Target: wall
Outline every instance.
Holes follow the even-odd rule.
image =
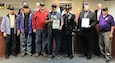
[[[115,1],[111,1],[97,0],[85,0],[83,1],[88,2],[92,10],[95,10],[96,9],[96,5],[99,3],[102,3],[103,7],[108,7],[109,9],[110,14],[112,14],[115,18],[114,6],[115,6],[114,2],[115,4]],[[21,7],[22,2],[25,1],[28,3],[31,9],[35,8],[35,3],[38,2],[43,2],[43,0],[0,0],[1,4],[3,1],[3,3],[8,4],[19,4],[19,7]],[[73,8],[72,9],[75,14],[77,12],[75,11],[79,8],[82,8],[82,1],[84,0],[72,0],[71,4],[72,2],[72,5]],[[49,9],[50,9],[51,4],[54,3],[58,3],[58,0],[44,0],[46,5],[46,8]],[[7,9],[3,10],[0,10],[0,16],[2,16],[7,13]],[[62,1],[61,3],[65,2],[66,1]],[[15,12],[17,13],[17,9]],[[69,0],[67,3],[70,2]],[[17,3],[17,1],[18,1],[18,2]]]
[[[115,1],[115,0],[111,1],[98,0],[84,0],[89,3],[90,3],[90,5],[91,9],[95,10],[96,9],[96,5],[99,3],[103,4],[102,5],[102,7],[108,7],[109,11],[109,13],[115,17],[115,12],[114,11],[115,7],[114,9],[115,3],[114,5]]]
[[[20,9],[22,6],[22,2],[25,1],[26,1],[31,9],[35,8],[36,6],[36,2],[43,2],[43,0],[0,0],[0,3],[5,3],[5,8],[6,6],[6,4],[18,4]],[[7,11],[8,12],[6,8],[3,10],[0,10],[0,17],[5,15],[6,13],[7,15]],[[15,13],[19,12],[17,11],[19,10],[15,10]]]

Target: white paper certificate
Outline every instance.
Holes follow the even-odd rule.
[[[52,27],[54,29],[59,29],[60,25],[60,20],[53,20]]]
[[[89,25],[89,23],[90,19],[88,18],[82,18],[81,27],[88,27]]]

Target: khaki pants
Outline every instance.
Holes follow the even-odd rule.
[[[111,45],[112,39],[109,38],[110,31],[108,32],[99,32],[99,45],[101,53],[101,54],[105,55],[106,59],[110,58],[111,56]]]

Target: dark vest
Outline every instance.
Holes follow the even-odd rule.
[[[29,14],[25,14],[24,12],[24,32],[27,33],[28,33],[28,29],[29,19]]]

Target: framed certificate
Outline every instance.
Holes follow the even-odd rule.
[[[52,27],[54,29],[59,29],[60,25],[60,20],[53,20]]]
[[[88,27],[89,25],[90,19],[88,18],[82,18],[81,27]]]

